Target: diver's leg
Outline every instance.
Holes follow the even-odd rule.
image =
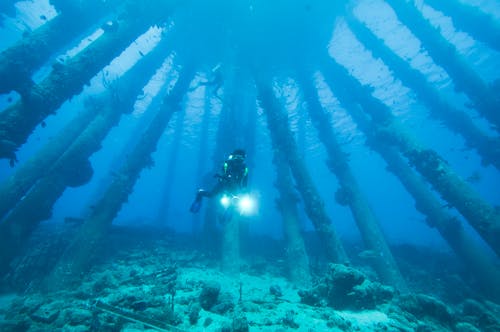
[[[207,195],[207,191],[200,189],[197,193],[195,199],[191,205],[190,210],[190,212],[195,213],[199,212],[200,208],[201,210],[202,201],[203,197],[206,197]]]
[[[195,213],[197,213],[201,208],[203,196],[204,197],[210,198],[214,196],[215,190],[216,189],[209,191],[203,189],[199,189],[196,195],[195,199],[190,208],[190,212]]]

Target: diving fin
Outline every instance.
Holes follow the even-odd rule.
[[[202,204],[202,198],[198,196],[192,204],[190,208],[190,212],[193,213],[198,213],[201,208]]]

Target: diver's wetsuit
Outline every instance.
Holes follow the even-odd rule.
[[[191,207],[190,211],[194,213],[198,212],[201,207],[202,198],[206,197],[210,198],[216,196],[225,191],[232,193],[236,193],[247,187],[248,177],[248,169],[244,160],[244,155],[233,154],[225,161],[222,170],[222,175],[215,175],[219,178],[217,184],[209,191],[201,189],[197,192],[196,198]]]

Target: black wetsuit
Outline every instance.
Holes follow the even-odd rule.
[[[217,195],[225,191],[232,193],[236,193],[247,187],[248,169],[243,159],[241,158],[233,158],[225,161],[225,162],[222,168],[222,175],[216,175],[218,179],[218,182],[212,190],[208,191],[203,191],[203,196],[208,197],[212,197]]]
[[[247,187],[248,177],[248,169],[243,158],[239,157],[231,157],[225,161],[222,170],[222,175],[217,174],[218,182],[211,190],[206,190],[200,189],[197,194],[196,198],[191,207],[191,212],[197,213],[201,206],[202,197],[213,197],[225,192],[232,194],[237,194]]]

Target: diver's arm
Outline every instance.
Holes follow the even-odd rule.
[[[248,184],[248,169],[249,168],[245,167],[245,171],[244,175],[242,179],[242,187],[246,188]]]

